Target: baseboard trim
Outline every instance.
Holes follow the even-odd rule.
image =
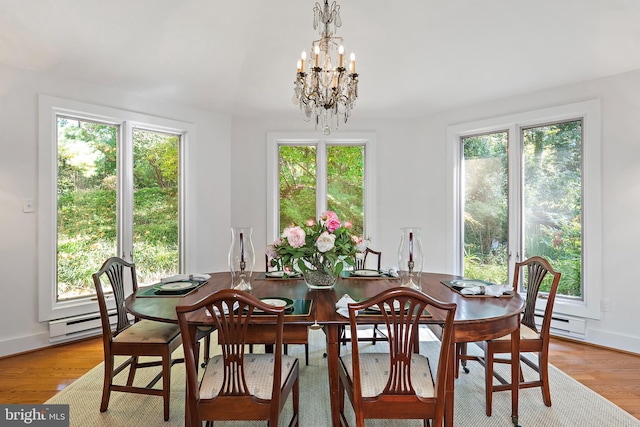
[[[620,351],[636,355],[640,355],[640,337],[636,336],[632,336],[624,334],[620,334],[610,331],[595,328],[587,327],[587,333],[584,342],[613,350]]]
[[[21,337],[16,337],[0,341],[0,357],[6,357],[39,349],[50,346],[49,337],[49,332],[45,331],[40,333]]]

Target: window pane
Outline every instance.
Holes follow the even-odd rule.
[[[356,235],[363,235],[364,226],[364,146],[341,146],[329,145],[327,149],[327,208],[337,213],[340,220],[350,220],[353,225],[352,233]]]
[[[524,247],[525,258],[536,255],[545,257],[555,269],[563,273],[558,293],[567,296],[582,297],[581,275],[582,265],[582,120],[568,122],[536,127],[523,130],[524,152]],[[543,285],[548,290],[549,282]]]
[[[301,224],[309,218],[316,218],[316,146],[300,146],[280,145],[279,150],[279,199],[280,203],[279,220],[279,234],[292,223]]]
[[[464,241],[463,275],[467,277],[481,279],[497,283],[508,283],[508,178],[507,155],[508,137],[507,132],[495,133],[462,138],[463,150],[464,231]]]
[[[163,277],[170,276],[179,273],[179,244],[178,229],[179,217],[178,170],[179,136],[138,129],[133,130],[134,169],[133,174],[134,181],[133,212],[133,237],[134,259],[140,284],[149,284],[157,282]]]
[[[116,254],[116,148],[118,127],[59,116],[57,122],[58,171],[57,176],[57,301],[66,300],[76,297],[89,296],[95,294],[90,275],[100,268],[104,260]]]

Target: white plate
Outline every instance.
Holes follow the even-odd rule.
[[[394,301],[394,311],[398,311],[400,307],[399,302],[400,301]],[[377,305],[370,306],[369,309],[375,311],[380,312],[380,309],[378,305],[376,304]]]
[[[453,286],[466,288],[480,286],[487,286],[488,284],[487,282],[479,280],[474,280],[464,279],[462,280],[452,280],[451,283]]]
[[[261,300],[263,302],[274,307],[285,307],[289,304],[286,300],[280,299],[270,298],[266,298]]]
[[[288,309],[294,305],[293,301],[289,299],[283,298],[261,298],[261,301],[269,305],[277,308],[282,307],[286,309]],[[261,310],[256,309],[256,311],[260,312]]]
[[[181,282],[177,282],[167,283],[160,286],[158,288],[164,291],[178,291],[188,289],[193,287],[198,286],[198,283],[188,282],[185,281]]]
[[[351,274],[355,276],[372,277],[377,277],[381,276],[381,272],[377,270],[371,270],[364,269],[360,270],[354,270]]]
[[[284,271],[269,271],[271,272],[267,272],[264,274],[268,277],[276,278],[280,278],[284,277],[285,273]],[[299,273],[292,272],[287,274],[288,277],[298,277]]]

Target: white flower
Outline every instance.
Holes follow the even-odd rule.
[[[334,248],[336,236],[325,231],[318,238],[316,242],[316,246],[319,252],[324,253]]]

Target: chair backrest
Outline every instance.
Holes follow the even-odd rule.
[[[550,326],[553,307],[561,275],[561,273],[555,271],[547,260],[538,256],[534,256],[516,264],[513,284],[515,291],[519,290],[518,284],[522,281],[526,281],[524,285],[526,289],[526,297],[525,308],[521,323],[535,331],[540,332],[542,336],[548,336]],[[538,331],[535,322],[535,305],[540,292],[540,287],[547,273],[551,274],[553,277],[547,299],[545,311],[540,331]]]
[[[435,399],[441,399],[441,409],[444,409],[444,394],[449,354],[451,345],[455,312],[457,307],[455,303],[444,303],[414,289],[397,287],[383,291],[375,296],[362,302],[349,305],[350,326],[353,335],[352,342],[357,342],[358,331],[356,317],[358,311],[374,306],[380,311],[387,327],[390,356],[390,366],[387,383],[382,394],[415,394],[411,381],[411,363],[414,347],[418,340],[419,326],[424,317],[432,317],[435,323],[441,323],[443,327],[437,373],[435,379]],[[352,349],[354,395],[362,396],[359,362],[359,348],[355,344]]]
[[[249,373],[245,372],[244,365],[246,342],[246,337],[252,317],[258,312],[261,317],[269,315],[275,325],[274,346],[274,370],[272,396],[272,406],[279,408],[281,377],[284,307],[274,307],[264,303],[249,293],[232,289],[223,289],[212,294],[192,305],[177,306],[176,311],[182,336],[187,374],[187,385],[192,405],[199,400],[199,384],[197,367],[198,360],[194,351],[198,326],[215,327],[222,352],[224,375],[222,386],[216,398],[224,397],[251,396],[251,390],[247,390],[246,377]]]
[[[117,325],[115,331],[115,335],[130,326],[130,322],[125,307],[125,284],[128,276],[131,280],[133,292],[138,288],[135,265],[117,257],[113,257],[106,260],[98,272],[94,273],[92,276],[97,295],[101,318],[103,332],[103,336],[112,340],[113,334],[111,330],[109,315],[105,297],[104,285],[102,282],[102,276],[106,275],[108,279],[113,293],[117,315]]]
[[[356,256],[355,261],[355,269],[365,269],[367,257],[370,254],[377,257],[377,269],[380,270],[381,268],[381,252],[373,250],[367,247],[360,257]]]

